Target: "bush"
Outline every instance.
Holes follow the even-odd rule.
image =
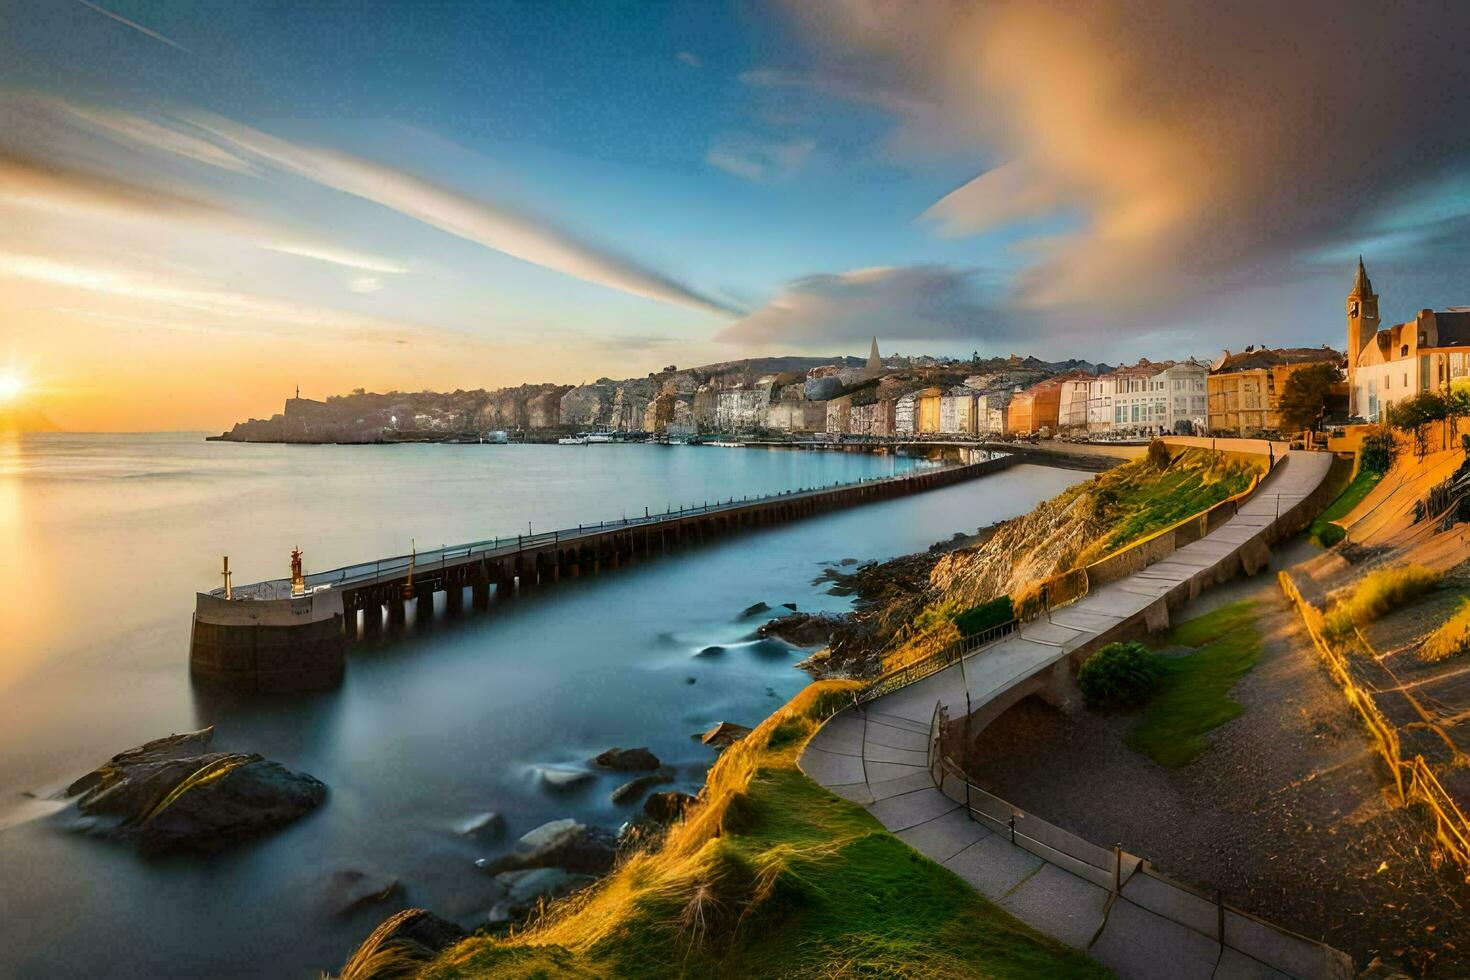
[[[1419,596],[1439,583],[1441,575],[1421,565],[1408,565],[1381,569],[1371,573],[1357,583],[1350,595],[1339,602],[1326,619],[1327,633],[1335,638],[1347,637],[1356,625],[1371,622],[1397,607]]]
[[[1418,655],[1422,661],[1433,662],[1470,652],[1470,599],[1462,600],[1459,610],[1431,634],[1420,648]]]
[[[1010,595],[1006,595],[973,607],[955,616],[954,622],[962,637],[970,637],[1014,619],[1015,613]]]
[[[1147,452],[1148,461],[1156,468],[1161,470],[1167,468],[1172,460],[1167,445],[1160,439],[1154,439],[1150,442]]]
[[[1158,654],[1136,641],[1110,643],[1087,659],[1079,671],[1078,683],[1089,707],[1096,709],[1106,709],[1133,706],[1145,700],[1164,674],[1164,664]]]

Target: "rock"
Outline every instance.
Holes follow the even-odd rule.
[[[137,839],[148,850],[190,849],[212,850],[277,829],[323,803],[328,792],[324,784],[309,775],[297,773],[255,754],[207,752],[213,728],[152,741],[117,755],[96,770],[72,783],[67,795],[81,794],[76,804],[80,812],[96,819],[87,828],[107,835]]]
[[[328,910],[334,915],[345,915],[372,904],[386,900],[398,890],[399,884],[395,877],[371,874],[357,870],[345,870],[333,873],[328,880],[325,903]]]
[[[727,722],[720,722],[703,734],[700,739],[704,744],[723,749],[750,734],[752,729],[738,724]]]
[[[492,874],[530,868],[556,867],[583,874],[602,875],[611,870],[616,854],[616,841],[613,835],[598,828],[592,828],[569,818],[547,823],[522,836],[511,853],[492,859],[481,859],[475,865]]]
[[[839,563],[842,566],[850,566],[858,564],[858,560],[854,558],[843,558]]]
[[[499,926],[522,920],[533,910],[541,899],[553,899],[565,896],[595,881],[591,875],[572,873],[556,866],[505,872],[497,875],[495,880],[505,888],[505,896],[494,905],[486,917],[487,924]]]
[[[423,909],[414,908],[401,911],[391,916],[378,926],[350,956],[339,975],[345,977],[406,977],[417,974],[416,965],[428,964],[443,950],[465,938],[465,932],[457,925]],[[383,965],[389,963],[399,968],[390,973]]]
[[[595,759],[597,765],[618,771],[658,770],[661,765],[660,759],[645,747],[626,749],[614,747],[598,755]]]
[[[747,618],[770,611],[771,607],[765,602],[761,601],[745,608],[740,614],[740,618]]]
[[[763,637],[777,637],[797,646],[810,648],[826,645],[841,622],[837,617],[821,614],[811,614],[796,612],[772,620],[759,627],[757,633]]]
[[[644,804],[643,811],[647,816],[660,823],[670,823],[680,819],[698,799],[688,794],[676,791],[665,791],[650,795]]]
[[[538,771],[538,775],[543,785],[549,790],[556,792],[566,792],[583,786],[594,778],[592,773],[584,770],[575,770],[550,767],[541,767]]]
[[[797,604],[788,602],[782,604],[783,607],[793,611],[797,611]]]
[[[503,815],[495,811],[490,811],[469,819],[460,824],[458,831],[461,835],[481,840],[496,840],[505,834],[505,821]]]
[[[673,770],[665,768],[656,772],[637,777],[621,785],[611,793],[610,800],[613,804],[618,805],[637,802],[650,787],[670,782],[674,779]]]
[[[686,685],[693,685],[697,683],[697,679],[693,676],[686,676],[684,681]]]
[[[695,655],[701,657],[710,657],[723,655],[726,651],[724,647],[716,645],[712,645],[704,648]]]

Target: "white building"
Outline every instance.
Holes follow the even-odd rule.
[[[909,392],[898,398],[895,405],[895,435],[902,437],[911,437],[915,435],[917,430],[917,413],[916,404],[917,398],[915,392]]]
[[[1192,359],[1181,362],[1152,363],[1144,359],[1136,365],[1119,369],[1090,382],[1086,414],[1088,430],[1094,432],[1126,432],[1135,433],[1174,432],[1181,421],[1188,421],[1197,433],[1205,430],[1207,415],[1207,391],[1208,365]]]
[[[939,410],[939,431],[943,434],[974,435],[977,431],[977,393],[967,387],[959,386],[950,389],[941,396]]]
[[[1058,431],[1063,432],[1073,432],[1088,429],[1090,389],[1093,378],[1079,378],[1062,381],[1059,395],[1058,416]]]

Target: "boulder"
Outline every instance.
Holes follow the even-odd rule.
[[[788,603],[782,603],[782,606],[792,611],[797,611],[798,607],[796,603],[786,602]]]
[[[809,648],[826,645],[841,622],[835,616],[794,612],[772,620],[759,627],[756,633],[763,637],[777,637],[799,647]]]
[[[417,966],[428,964],[443,950],[465,938],[465,932],[457,925],[423,909],[414,908],[401,911],[391,916],[378,926],[350,956],[339,975],[343,977],[377,977],[383,979],[412,976],[417,973]]]
[[[323,803],[327,787],[310,775],[294,772],[257,754],[206,752],[214,730],[207,729],[158,739],[116,755],[102,766],[72,783],[66,794],[80,795],[76,805],[89,819],[85,828],[105,835],[136,839],[149,850],[189,849],[212,850],[277,829]]]
[[[458,831],[461,835],[480,840],[495,840],[503,836],[505,831],[505,821],[503,815],[495,811],[490,811],[476,816],[462,822],[458,827]]]
[[[572,873],[554,866],[505,872],[496,875],[495,881],[505,888],[504,897],[497,901],[486,916],[487,923],[492,926],[502,926],[522,920],[535,909],[540,901],[563,897],[595,881],[591,875]]]
[[[552,767],[543,767],[537,770],[541,784],[553,792],[566,792],[577,788],[589,782],[594,778],[592,773],[584,770],[575,770]]]
[[[595,761],[597,765],[619,771],[657,770],[661,765],[659,758],[645,747],[626,749],[614,747],[596,756]]]
[[[666,767],[656,772],[637,777],[621,785],[611,793],[610,800],[613,804],[618,805],[637,802],[647,790],[656,785],[667,783],[673,781],[674,775],[672,770]]]
[[[376,903],[386,900],[399,890],[398,880],[391,876],[372,874],[353,869],[334,872],[328,880],[325,890],[325,906],[331,914],[341,916]]]
[[[644,803],[643,812],[650,818],[660,823],[670,823],[680,819],[698,799],[688,794],[676,791],[667,791],[651,794]]]
[[[747,618],[764,613],[769,612],[771,608],[766,602],[762,601],[745,608],[740,614],[740,618]]]
[[[605,830],[590,827],[570,818],[547,823],[523,835],[517,842],[512,852],[493,859],[481,859],[475,864],[488,873],[495,874],[522,869],[555,867],[582,874],[601,875],[611,870],[616,854],[616,838]]]
[[[723,646],[716,645],[712,645],[704,648],[699,651],[695,656],[702,657],[710,657],[721,656],[727,651]]]
[[[743,738],[750,733],[752,729],[735,723],[725,722],[720,722],[700,736],[700,740],[705,744],[722,749]]]

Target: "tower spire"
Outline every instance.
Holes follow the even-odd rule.
[[[1355,281],[1351,295],[1365,297],[1373,295],[1371,283],[1366,272],[1362,256],[1360,254]]]
[[[876,335],[872,340],[870,355],[866,365],[866,372],[870,378],[879,375],[884,370],[879,351]]]

